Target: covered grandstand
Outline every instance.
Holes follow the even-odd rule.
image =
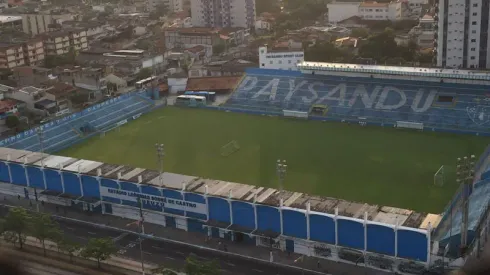
[[[312,105],[325,105],[329,111],[323,116],[312,116],[311,119],[328,120],[371,123],[384,126],[395,126],[402,122],[419,123],[423,129],[467,132],[490,135],[490,95],[487,85],[482,82],[490,83],[487,79],[475,80],[479,84],[461,84],[430,81],[430,78],[417,77],[409,75],[394,75],[390,78],[378,78],[372,73],[358,73],[336,70],[343,75],[335,75],[328,72],[315,71],[311,73],[257,69],[249,69],[246,75],[226,104],[229,108],[252,112],[260,112],[272,114],[282,114],[284,110],[309,112]],[[465,77],[476,77],[472,74]]]
[[[153,101],[139,93],[129,93],[116,98],[109,99],[103,102],[90,107],[80,112],[43,124],[35,129],[31,129],[24,132],[0,141],[0,146],[5,147],[35,151],[55,152],[68,147],[94,134],[103,132],[117,125],[121,125],[125,123],[129,120],[151,110],[154,105]]]

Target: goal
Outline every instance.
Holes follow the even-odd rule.
[[[443,186],[445,181],[445,172],[444,165],[442,165],[434,175],[434,185],[437,186]]]
[[[230,142],[221,147],[221,155],[225,157],[226,157],[234,153],[240,149],[240,147],[237,141],[235,140],[234,140]]]

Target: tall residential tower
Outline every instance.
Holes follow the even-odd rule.
[[[437,66],[447,68],[490,68],[490,52],[488,51],[489,41],[488,31],[490,22],[489,21],[490,1],[486,0],[440,0],[436,9],[436,27],[435,46],[436,50],[435,54]]]
[[[192,23],[194,27],[235,27],[250,28],[254,26],[256,14],[255,11],[255,0],[191,0]]]

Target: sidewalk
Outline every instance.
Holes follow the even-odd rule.
[[[145,222],[145,233],[147,234],[191,244],[220,250],[219,243],[226,244],[228,252],[234,253],[266,261],[270,261],[270,254],[273,253],[273,261],[280,264],[298,267],[327,274],[344,275],[362,275],[389,274],[384,272],[374,270],[367,268],[341,263],[314,257],[309,257],[294,253],[289,253],[274,249],[247,244],[243,244],[221,239],[207,239],[205,235],[201,233],[189,232],[178,229],[161,226]],[[83,212],[80,212],[68,207],[57,206],[45,203],[43,205],[39,202],[39,207],[40,211],[60,216],[92,222],[133,231],[138,232],[137,226],[126,226],[135,221],[114,216]],[[0,204],[12,205],[25,207],[36,211],[36,205],[34,200],[29,201],[23,198],[19,200],[17,197],[5,195],[4,197],[0,197]]]

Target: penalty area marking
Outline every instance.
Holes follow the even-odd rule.
[[[167,116],[162,116],[158,117],[158,119],[162,119],[166,117]]]
[[[143,124],[148,124],[152,122],[150,119],[149,121],[147,121]]]

